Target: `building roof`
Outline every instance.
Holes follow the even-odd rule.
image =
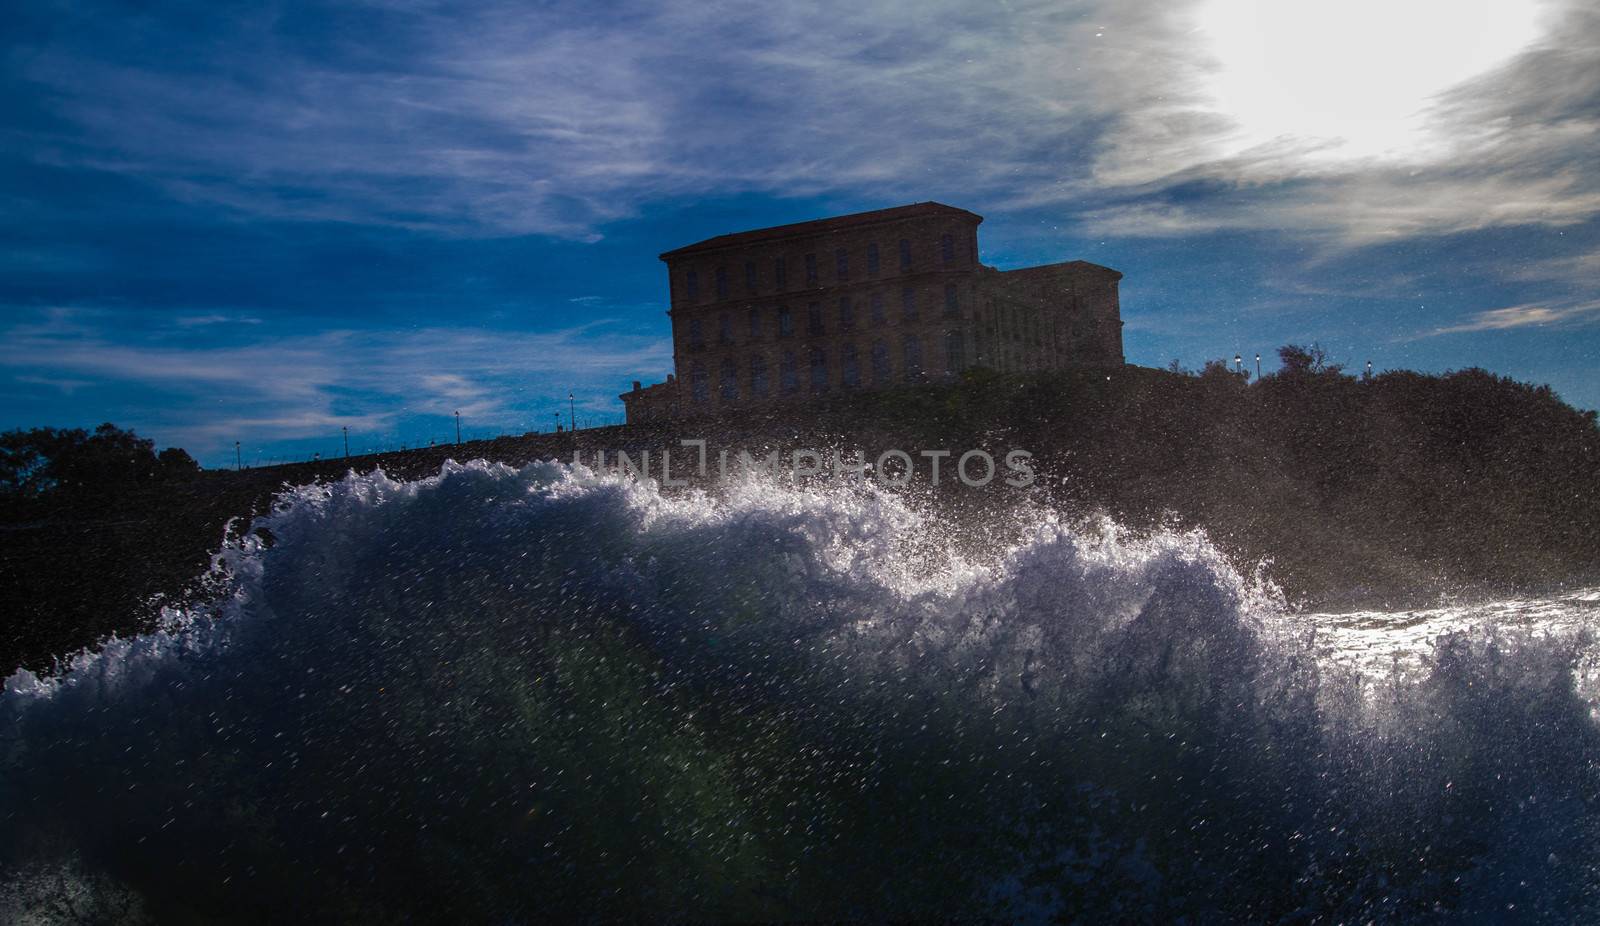
[[[1119,280],[1124,276],[1121,272],[1106,266],[1082,260],[1072,260],[1057,263],[1017,268],[999,271],[1000,273],[1024,276],[1063,270],[1068,270],[1075,273],[1088,273],[1112,276]]]
[[[870,225],[887,223],[910,218],[940,215],[959,215],[981,222],[983,217],[966,210],[931,201],[889,208],[716,236],[708,239],[663,253],[659,258],[666,260],[694,253],[704,252],[786,238],[823,234]]]

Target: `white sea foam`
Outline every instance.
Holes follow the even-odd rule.
[[[1549,918],[1593,915],[1599,877],[1586,851],[1597,831],[1597,731],[1586,669],[1592,593],[1522,605],[1463,628],[1458,614],[1310,616],[1290,614],[1270,582],[1236,572],[1199,532],[1135,537],[1107,522],[1076,524],[1039,508],[994,514],[995,525],[949,524],[867,486],[803,489],[752,480],[721,494],[660,495],[650,486],[552,463],[512,469],[476,461],[412,483],[373,473],[286,493],[276,511],[216,558],[229,592],[213,608],[170,613],[167,628],[80,656],[58,677],[13,674],[0,701],[0,860],[16,871],[0,902],[39,916],[41,871],[160,918],[343,918],[528,921],[554,916],[734,918],[980,915],[1227,919],[1491,917],[1511,905]],[[1379,666],[1377,650],[1407,653],[1404,668]]]

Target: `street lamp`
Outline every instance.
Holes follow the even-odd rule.
[[[569,425],[569,430],[576,431],[575,420],[575,402],[573,392],[569,390],[569,414],[570,418]]]
[[[1258,351],[1255,355],[1256,373],[1256,379],[1259,380],[1261,375],[1261,356]]]
[[[454,414],[455,418],[456,432],[456,443],[458,446],[461,442],[460,421],[460,413],[458,409]]]
[[[1234,359],[1237,374],[1242,372],[1242,356],[1237,353]]]
[[[344,456],[347,460],[349,456],[348,435],[348,426],[342,426],[343,441],[344,447]]]

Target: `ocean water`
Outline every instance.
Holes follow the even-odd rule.
[[[1306,614],[1304,620],[1317,631],[1326,658],[1357,667],[1371,675],[1382,676],[1398,665],[1412,670],[1421,666],[1437,640],[1463,628],[1491,629],[1523,635],[1554,636],[1575,639],[1600,628],[1600,588],[1587,588],[1535,597],[1520,597],[1437,605],[1430,608],[1394,611],[1358,611]]]
[[[171,614],[167,630],[112,643],[48,680],[17,672],[0,695],[0,922],[546,922],[559,919],[860,919],[969,916],[1013,920],[1593,922],[1600,913],[1600,725],[1594,639],[1600,591],[1403,613],[1293,614],[1264,577],[1238,573],[1198,532],[1136,538],[1105,522],[1077,524],[1040,508],[1011,513],[991,544],[867,487],[800,489],[750,482],[719,496],[660,496],[649,486],[549,463],[518,469],[476,462],[405,484],[376,473],[288,493],[263,528],[218,554],[226,592],[212,608]]]

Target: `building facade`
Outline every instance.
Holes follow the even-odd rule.
[[[714,237],[661,255],[668,268],[675,373],[664,382],[622,394],[629,423],[734,411],[779,402],[798,402],[837,391],[881,388],[953,377],[971,366],[1012,372],[1123,364],[1117,272],[1082,260],[1002,272],[979,263],[977,233],[982,217],[962,209],[930,202]]]

